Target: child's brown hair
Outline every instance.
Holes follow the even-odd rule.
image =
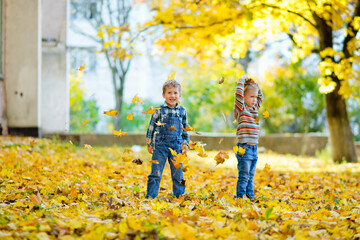
[[[172,86],[172,87],[176,87],[179,91],[181,94],[181,87],[180,83],[179,83],[175,80],[173,79],[169,79],[171,80],[167,80],[163,85],[162,90],[163,88],[163,93],[165,93],[167,87]]]

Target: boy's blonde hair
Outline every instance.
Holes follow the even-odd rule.
[[[162,90],[163,88],[163,93],[165,93],[167,87],[172,86],[172,87],[176,87],[179,91],[180,94],[181,92],[181,87],[180,83],[179,83],[175,80],[173,79],[171,79],[167,81],[163,84]]]
[[[258,88],[255,82],[252,78],[247,78],[245,81],[244,88],[244,92],[245,94],[247,90],[253,90],[258,91]]]

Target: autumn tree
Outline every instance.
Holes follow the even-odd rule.
[[[132,62],[133,56],[136,55],[136,51],[134,47],[135,41],[139,36],[139,32],[135,31],[130,28],[130,15],[136,1],[128,0],[109,0],[87,1],[73,1],[73,4],[85,3],[79,6],[80,10],[83,5],[90,9],[86,12],[89,16],[86,19],[87,23],[86,28],[77,21],[73,21],[71,27],[78,33],[98,43],[102,48],[99,54],[104,54],[108,65],[112,75],[112,82],[114,90],[115,100],[115,108],[120,114],[122,109],[123,103],[124,89],[126,78]],[[115,129],[120,129],[121,118],[114,118],[114,125]]]
[[[359,39],[358,32],[360,25],[360,0],[307,0],[303,1],[293,0],[255,0],[236,1],[230,0],[207,0],[185,1],[178,0],[170,1],[153,1],[152,8],[155,12],[153,20],[146,25],[162,25],[164,29],[164,37],[156,42],[166,51],[181,51],[196,56],[200,59],[209,58],[234,58],[245,57],[249,48],[259,50],[266,48],[268,43],[289,38],[292,42],[292,58],[293,62],[316,55],[320,61],[318,68],[321,76],[318,80],[320,91],[325,95],[325,99],[333,160],[337,162],[343,161],[352,162],[357,162],[353,137],[350,126],[346,105],[346,98],[359,98],[359,48]]]

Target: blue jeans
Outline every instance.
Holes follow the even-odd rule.
[[[183,173],[182,168],[176,169],[172,161],[173,157],[169,149],[167,148],[171,148],[178,153],[181,153],[181,144],[177,141],[162,140],[155,144],[155,148],[152,156],[152,160],[158,160],[159,164],[152,163],[151,168],[151,172],[149,176],[148,174],[147,191],[146,198],[157,198],[163,171],[167,159],[170,165],[171,174],[173,185],[173,192],[174,196],[178,198],[180,196],[185,192],[185,182],[182,183],[183,179]]]
[[[236,152],[236,156],[238,161],[237,169],[238,167],[238,179],[236,189],[236,197],[241,199],[245,195],[252,200],[256,196],[254,195],[253,182],[253,178],[255,173],[256,165],[258,159],[257,152],[257,145],[251,145],[244,143],[239,143],[236,145],[245,149],[244,155],[242,156],[237,153]]]

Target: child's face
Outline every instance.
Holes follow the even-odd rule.
[[[178,88],[177,87],[169,86],[167,87],[166,88],[164,94],[163,92],[163,97],[165,100],[168,106],[173,107],[175,107],[177,102],[178,102],[181,96],[181,94]]]
[[[250,89],[245,92],[245,97],[244,95],[245,102],[248,106],[253,107],[257,103],[258,91],[251,89]]]

